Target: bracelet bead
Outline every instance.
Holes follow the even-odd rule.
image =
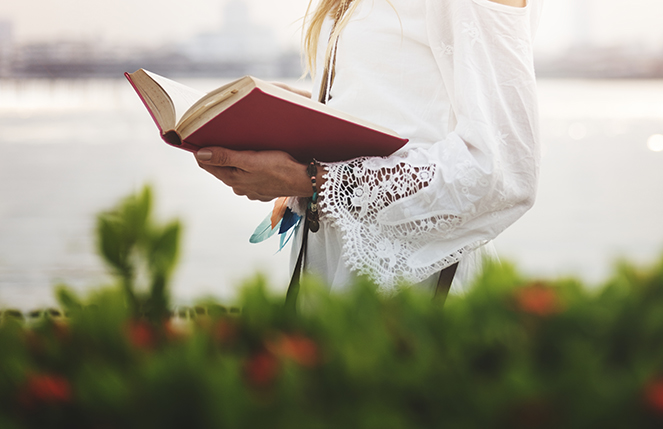
[[[310,231],[314,233],[319,230],[319,217],[317,200],[318,196],[317,181],[316,182],[317,168],[317,161],[312,160],[307,168],[307,172],[311,180],[312,191],[312,195],[309,199],[309,202],[307,208],[307,214],[306,214]]]

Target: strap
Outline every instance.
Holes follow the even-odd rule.
[[[304,217],[302,243],[291,279],[286,294],[285,307],[287,311],[296,312],[296,303],[300,288],[300,284],[301,276],[305,266],[305,256],[307,249],[307,245],[309,230],[309,209]],[[338,41],[337,37],[332,48],[332,54],[325,68],[321,85],[319,97],[319,102],[325,104],[329,101],[330,91],[332,85],[335,72],[335,59]],[[342,2],[338,11],[330,36],[330,42],[336,26],[346,12],[352,0]]]
[[[458,263],[456,263],[442,270],[439,277],[433,299],[439,300],[443,305],[446,300],[455,274],[458,267]]]
[[[307,248],[307,244],[309,231],[309,221],[307,216],[304,216],[304,223],[302,226],[302,231],[303,235],[301,247],[298,256],[290,282],[287,290],[285,302],[285,307],[287,311],[296,312],[296,304],[298,295],[299,295],[301,275],[304,267],[304,261]]]

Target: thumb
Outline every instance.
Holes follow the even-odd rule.
[[[204,164],[225,167],[237,167],[235,156],[236,151],[221,147],[208,147],[200,149],[196,152],[195,156],[198,161]]]

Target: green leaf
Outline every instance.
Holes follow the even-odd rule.
[[[121,224],[109,214],[101,214],[97,220],[97,227],[98,247],[102,257],[106,263],[119,272],[123,272],[127,270],[128,266],[128,255],[131,245],[127,240],[123,233]]]
[[[80,299],[68,286],[62,284],[56,286],[56,292],[55,290],[56,297],[61,306],[66,310],[71,311],[80,311],[83,307],[82,303]]]
[[[173,221],[151,237],[148,248],[151,254],[149,255],[150,261],[150,265],[154,274],[160,274],[168,277],[176,265],[178,255],[181,227],[179,221]]]

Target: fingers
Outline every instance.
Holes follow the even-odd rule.
[[[195,154],[196,158],[200,163],[222,167],[233,167],[242,168],[242,158],[240,152],[221,147],[207,147],[201,149]]]
[[[245,196],[251,200],[257,200],[265,202],[273,200],[276,197],[269,195],[263,195],[254,191],[252,186],[245,181],[246,172],[233,167],[222,167],[203,164],[199,162],[200,167],[220,180],[226,185],[230,187],[236,195]]]
[[[275,199],[275,197],[271,196],[267,196],[251,192],[245,192],[240,189],[233,188],[233,192],[237,195],[240,196],[244,196],[250,200],[255,201],[267,202],[271,201]]]
[[[234,167],[220,167],[215,165],[205,164],[199,161],[198,163],[200,167],[220,180],[228,186],[233,187],[241,182],[240,176],[245,172]]]
[[[235,171],[228,171],[228,168],[216,167],[207,167],[206,170],[214,175],[232,189],[233,193],[239,196],[244,196],[251,200],[257,200],[265,202],[273,200],[275,197],[271,195],[264,195],[258,191],[262,188],[246,183],[242,178],[243,172],[240,170],[232,169]]]
[[[236,151],[220,147],[206,147],[198,151],[195,155],[199,166],[233,189],[236,194],[245,196],[253,200],[268,201],[281,196],[307,196],[310,192],[310,180],[306,172],[306,166],[297,162],[291,155],[280,151]]]

